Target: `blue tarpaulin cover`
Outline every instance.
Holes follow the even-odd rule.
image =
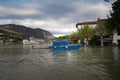
[[[69,41],[65,40],[61,40],[59,41],[53,41],[52,46],[65,46],[69,44]]]

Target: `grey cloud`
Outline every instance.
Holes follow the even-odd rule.
[[[63,17],[69,15],[67,14],[71,13],[75,11],[69,6],[63,5],[52,4],[47,6],[44,8],[44,10],[45,14],[49,16],[47,17],[58,18]]]
[[[4,11],[0,11],[1,12],[4,14],[6,14],[5,16],[3,15],[0,16],[0,18],[11,18],[9,19],[13,18],[16,19],[14,18],[18,19],[29,18],[34,18],[32,19],[36,18],[40,19],[51,18],[58,18],[67,16],[70,13],[76,13],[73,7],[71,6],[75,3],[81,3],[83,4],[87,2],[88,1],[90,0],[80,0],[82,1],[76,0],[51,0],[47,1],[43,0],[25,0],[25,3],[18,4],[18,3],[12,5],[8,4],[6,5],[5,3],[3,6],[4,8],[5,6]],[[97,0],[93,0],[89,3],[95,3],[96,1],[98,2]],[[8,11],[10,12],[7,12]]]
[[[99,17],[101,18],[105,18],[106,15],[108,10],[108,6],[111,6],[109,5],[105,5],[103,2],[103,0],[46,0],[25,0],[25,2],[23,3],[15,3],[11,5],[12,4],[0,4],[0,23],[14,23],[21,24],[27,26],[46,29],[46,30],[50,31],[54,34],[57,35],[61,34],[62,35],[72,33],[70,32],[75,31],[75,24],[78,22],[91,20],[95,20]]]
[[[72,16],[73,18],[78,15],[82,16],[81,14],[84,10],[85,7],[86,9],[86,5],[90,5],[89,6],[100,2],[97,0],[51,0],[47,1],[43,0],[27,0],[25,3],[21,4],[7,5],[3,5],[4,8],[5,6],[4,11],[0,11],[0,12],[4,14],[5,15],[0,15],[0,18],[6,18],[10,19],[8,18],[12,19],[10,18],[22,19],[29,18],[38,19],[42,19],[51,18],[58,19],[62,17],[69,17],[69,14],[72,14],[71,18]],[[75,8],[78,10],[78,9],[81,10],[81,13],[77,14],[76,15],[77,11],[75,11]],[[79,5],[74,8],[74,6],[72,6],[76,3],[80,4]],[[26,2],[29,1],[29,3]],[[82,8],[81,6],[82,4]]]
[[[7,19],[20,19],[31,18],[38,17],[38,15],[41,15],[41,17],[43,13],[41,13],[43,12],[37,9],[38,8],[31,7],[29,7],[33,5],[31,5],[23,7],[25,5],[20,6],[22,5],[15,6],[17,5],[0,5],[0,18]],[[38,5],[38,7],[39,7],[39,6]]]

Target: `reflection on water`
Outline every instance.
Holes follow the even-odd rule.
[[[120,80],[120,50],[118,47],[96,48],[81,48],[80,50],[76,51],[53,51],[49,49],[32,49],[31,46],[27,46],[17,45],[12,46],[8,45],[10,46],[0,46],[0,80]]]

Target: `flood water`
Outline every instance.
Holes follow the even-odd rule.
[[[116,47],[97,48],[81,48],[80,50],[76,51],[53,51],[49,49],[32,49],[31,46],[27,46],[17,45],[12,46],[8,45],[10,46],[0,46],[0,80],[120,80],[120,49]]]

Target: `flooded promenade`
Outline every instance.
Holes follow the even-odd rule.
[[[31,46],[13,45],[15,46],[0,46],[0,80],[120,80],[120,48],[116,47],[94,48],[81,48],[80,50],[76,51],[53,51],[49,49],[32,49]]]

